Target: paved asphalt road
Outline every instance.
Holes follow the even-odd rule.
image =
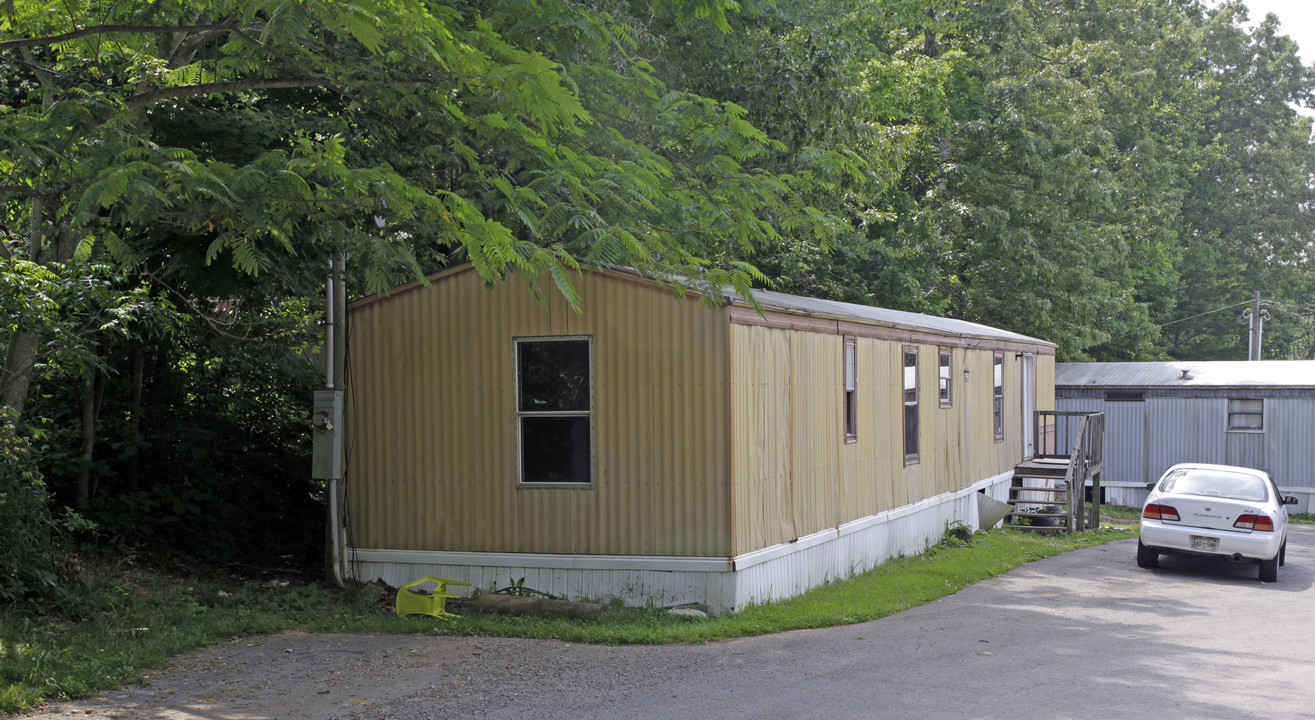
[[[922,607],[866,624],[693,646],[607,648],[554,642],[495,639],[285,635],[205,652],[152,679],[154,684],[59,708],[41,717],[86,717],[149,718],[268,718],[294,716],[399,720],[426,718],[626,719],[913,718],[1077,718],[1170,720],[1180,718],[1315,718],[1315,527],[1293,526],[1278,584],[1259,583],[1256,566],[1204,559],[1166,557],[1157,571],[1137,569],[1131,540],[1038,561]]]

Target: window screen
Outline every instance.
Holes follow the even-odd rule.
[[[994,437],[999,440],[1004,438],[1004,423],[1003,419],[1004,403],[1004,356],[997,353],[994,357],[993,366],[993,415]]]
[[[903,354],[903,397],[904,419],[904,452],[906,460],[916,459],[919,453],[919,435],[917,366],[918,354],[916,349],[910,349],[906,348]]]
[[[942,350],[939,354],[939,402],[942,407],[949,407],[952,403],[952,356],[950,352]]]
[[[590,342],[587,337],[520,339],[516,342],[517,396],[517,417],[520,448],[519,481],[525,484],[587,484],[591,482],[591,369]]]
[[[857,373],[856,362],[856,338],[846,338],[844,348],[844,429],[846,442],[856,440],[856,394],[856,377]]]
[[[1247,399],[1229,398],[1228,403],[1228,430],[1263,430],[1263,399]]]

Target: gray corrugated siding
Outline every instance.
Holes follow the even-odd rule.
[[[1060,387],[1056,400],[1057,411],[1106,412],[1103,482],[1155,482],[1168,467],[1178,462],[1207,462],[1248,466],[1269,470],[1280,486],[1315,488],[1315,397],[1266,397],[1263,432],[1227,432],[1227,397],[1264,397],[1254,391],[1238,390],[1213,397],[1154,397],[1149,393],[1145,402],[1107,402],[1101,397],[1072,397]]]
[[[1146,482],[1142,479],[1148,474],[1148,457],[1146,451],[1146,402],[1104,402],[1096,401],[1095,405],[1104,405],[1099,408],[1091,408],[1105,413],[1105,457],[1106,469],[1102,475],[1102,482]]]

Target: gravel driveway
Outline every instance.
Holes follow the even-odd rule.
[[[36,718],[198,718],[230,720],[285,717],[413,720],[423,718],[746,718],[1147,718],[1262,718],[1315,716],[1309,688],[1315,658],[1312,569],[1315,565],[1315,527],[1295,526],[1278,584],[1258,583],[1255,566],[1202,559],[1166,557],[1154,572],[1135,567],[1133,541],[1123,541],[1039,561],[916,609],[870,623],[691,646],[604,647],[545,641],[469,638],[287,634],[240,641],[185,656],[148,679],[149,684],[50,709]]]

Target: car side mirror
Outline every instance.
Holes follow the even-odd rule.
[[[1283,496],[1283,505],[1295,505],[1299,503],[1298,499],[1294,496]]]
[[[1155,482],[1148,482],[1150,483],[1146,483],[1145,488],[1148,490],[1152,490],[1155,488],[1156,484]]]

